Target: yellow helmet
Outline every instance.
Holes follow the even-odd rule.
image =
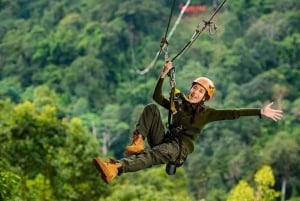
[[[198,77],[200,78],[196,78],[193,82],[192,85],[197,84],[195,83],[199,84],[205,88],[207,92],[208,97],[207,101],[211,99],[213,96],[215,92],[215,88],[214,84],[211,80],[206,77]]]

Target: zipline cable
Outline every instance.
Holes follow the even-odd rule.
[[[200,22],[197,26],[196,30],[188,43],[171,59],[172,62],[178,57],[185,53],[191,46],[199,36],[207,27],[208,25],[210,28],[210,33],[212,33],[212,29],[211,26],[213,26],[213,28],[216,32],[216,27],[213,21],[212,20],[215,16],[220,10],[223,6],[227,0],[223,0],[223,1],[217,8],[211,16],[208,21],[203,20],[204,24],[204,25],[200,30]]]
[[[220,10],[223,6],[227,0],[223,0],[223,1],[217,8],[211,16],[208,21],[203,20],[204,24],[204,25],[200,30],[200,22],[197,26],[196,30],[188,43],[169,61],[174,62],[174,60],[180,56],[182,56],[191,46],[203,31],[209,26],[209,31],[212,35],[213,34],[215,33],[217,29],[214,22],[212,20],[215,16]],[[169,76],[169,80],[171,88],[171,91],[170,100],[172,100],[174,95],[172,92],[174,92],[176,83],[175,80],[175,72],[176,70],[174,65],[173,67],[169,72],[167,75]],[[168,58],[168,53],[166,49],[165,54],[165,61],[167,56]],[[213,31],[214,28],[214,33]]]
[[[168,25],[165,34],[164,38],[166,38],[166,41],[169,41],[171,38],[181,20],[184,13],[189,4],[190,4],[191,0],[187,0],[175,22],[169,34],[168,33],[169,26],[173,13],[175,2],[175,0],[173,0],[172,8],[170,14],[169,20],[168,21]],[[141,75],[146,73],[149,72],[150,69],[154,67],[157,61],[159,56],[164,49],[165,49],[167,45],[165,44],[162,45],[159,50],[156,54],[154,58],[151,62],[144,70],[140,71],[138,69],[137,73],[141,74]]]

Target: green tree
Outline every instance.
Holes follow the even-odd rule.
[[[227,199],[227,201],[238,201],[242,200],[247,201],[253,201],[254,199],[254,191],[253,189],[246,181],[242,180],[240,181],[239,181],[238,185],[232,189]]]
[[[42,174],[38,174],[34,179],[27,179],[25,185],[26,185],[27,193],[26,197],[22,197],[25,199],[32,200],[37,200],[35,201],[42,200],[50,201],[54,199],[55,199],[55,197],[51,188],[49,179],[46,179]]]
[[[286,189],[287,184],[293,181],[293,178],[297,178],[299,170],[298,166],[299,162],[299,155],[300,147],[296,140],[298,135],[290,135],[289,133],[282,131],[277,134],[273,139],[268,142],[262,151],[264,152],[263,159],[274,168],[275,175],[281,175],[281,190],[282,194],[281,195],[283,200],[285,199],[285,195]]]
[[[275,179],[272,170],[270,166],[263,166],[262,168],[257,171],[254,177],[254,179],[256,186],[254,188],[249,185],[247,181],[243,180],[240,180],[237,186],[233,188],[230,192],[228,196],[227,201],[241,201],[239,200],[251,201],[255,200],[260,201],[271,201],[275,199],[280,194],[273,189],[272,188],[275,184]]]
[[[254,177],[254,180],[257,185],[257,187],[255,195],[255,199],[263,201],[273,200],[277,197],[279,197],[279,192],[277,192],[273,189],[270,187],[274,187],[275,183],[275,179],[273,173],[273,172],[270,166],[264,166],[259,170],[257,171]]]
[[[96,139],[86,131],[78,119],[74,119],[69,123],[65,120],[58,119],[55,106],[45,105],[38,108],[31,102],[25,102],[18,105],[12,110],[8,110],[9,106],[3,106],[7,113],[1,117],[7,117],[1,120],[1,137],[3,148],[1,151],[9,164],[14,165],[8,171],[14,170],[20,176],[21,180],[20,187],[20,197],[25,199],[40,200],[41,196],[46,200],[60,199],[75,200],[80,200],[87,198],[91,200],[98,196],[102,187],[94,184],[99,180],[93,172],[95,171],[91,164],[92,158],[98,155],[98,144]],[[43,185],[38,184],[42,181]]]
[[[108,196],[99,200],[104,201],[134,201],[138,200],[153,201],[151,200],[160,201],[170,200],[175,201],[181,201],[183,200],[190,201],[194,200],[189,194],[187,190],[187,185],[185,177],[182,168],[177,169],[176,175],[171,177],[167,175],[165,171],[165,167],[155,167],[132,174],[122,175],[119,179],[118,183],[113,182],[112,193]]]
[[[108,101],[108,97],[102,94],[109,94],[108,90],[110,89],[110,83],[106,82],[106,78],[108,74],[107,69],[100,60],[89,56],[84,57],[78,57],[70,66],[65,69],[64,76],[64,80],[61,80],[63,87],[68,95],[74,97],[78,98],[82,97],[88,100],[90,107],[99,109],[102,108],[104,103]],[[89,95],[93,94],[93,96]]]
[[[21,87],[20,89],[19,83],[14,81],[15,80],[6,79],[4,79],[0,81],[0,98],[2,99],[9,98],[14,102],[18,102],[20,99]]]
[[[99,145],[96,139],[90,134],[86,130],[82,125],[81,119],[75,118],[68,124],[66,131],[66,142],[64,147],[58,147],[53,150],[56,154],[50,161],[50,164],[57,170],[56,175],[51,181],[52,188],[57,199],[76,200],[95,200],[102,194],[108,191],[108,190],[104,183],[98,184],[99,178],[94,167],[92,165],[92,159],[99,155]]]
[[[18,198],[19,193],[18,192],[20,184],[20,176],[16,174],[11,171],[9,171],[7,167],[6,168],[2,160],[4,159],[2,158],[1,157],[0,164],[0,200],[7,200],[7,201],[19,199]]]

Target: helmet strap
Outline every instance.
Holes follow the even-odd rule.
[[[209,100],[209,98],[207,90],[201,102],[203,105],[204,103],[205,102]]]

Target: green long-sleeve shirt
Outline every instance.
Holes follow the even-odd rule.
[[[183,107],[174,115],[172,124],[179,125],[184,125],[202,130],[207,123],[215,121],[227,120],[231,120],[236,119],[242,116],[260,116],[260,109],[256,108],[250,108],[228,109],[216,109],[205,106],[203,110],[195,116],[193,123],[191,123],[192,111],[192,103],[187,107]],[[169,110],[170,106],[170,102],[169,99],[165,98],[162,93],[162,89],[164,78],[159,78],[154,91],[153,95],[153,99],[160,105]],[[182,143],[187,149],[189,153],[193,152],[195,143],[200,134],[191,130],[187,130],[184,134],[182,138]]]

